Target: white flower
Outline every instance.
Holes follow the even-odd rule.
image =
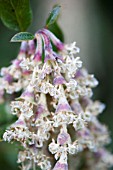
[[[69,52],[71,54],[75,54],[80,52],[80,50],[77,46],[76,48],[76,42],[74,42],[68,45],[65,45],[65,47]]]

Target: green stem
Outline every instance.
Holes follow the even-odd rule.
[[[33,170],[36,170],[36,165],[34,161],[33,162]]]

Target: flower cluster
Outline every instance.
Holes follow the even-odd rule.
[[[105,106],[101,102],[92,100],[91,98],[93,94],[92,89],[99,84],[93,75],[88,74],[87,70],[82,67],[82,62],[77,55],[80,51],[75,42],[68,45],[63,44],[54,34],[47,29],[44,28],[35,33],[35,40],[25,41],[22,42],[19,53],[16,59],[12,61],[12,63],[9,67],[1,69],[0,88],[0,102],[4,101],[4,92],[11,94],[19,92],[22,92],[20,96],[11,102],[11,113],[17,116],[17,121],[10,126],[6,131],[3,136],[4,141],[18,141],[24,149],[18,153],[18,163],[21,163],[21,170],[27,170],[34,169],[39,166],[43,170],[73,170],[78,169],[82,157],[84,157],[86,169],[91,170],[95,169],[98,170],[107,170],[107,168],[113,165],[113,156],[103,147],[110,142],[109,133],[107,127],[98,121],[97,116],[104,110]],[[68,159],[70,156],[74,158],[75,162],[73,166],[69,165],[72,163]],[[53,49],[53,44],[57,49],[55,52]]]

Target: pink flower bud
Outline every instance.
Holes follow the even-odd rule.
[[[83,112],[83,110],[79,102],[74,100],[71,102],[71,107],[75,114],[77,114],[77,115]]]
[[[22,60],[16,59],[12,61],[13,66],[18,69],[20,68],[19,64],[20,64]]]
[[[53,169],[54,170],[68,170],[68,164],[66,163],[62,163],[59,161],[58,160]]]
[[[46,117],[49,113],[47,109],[46,107],[45,109],[45,106],[41,104],[38,104],[36,114],[36,119],[35,117],[36,120],[40,118],[41,117]]]
[[[4,80],[8,82],[9,84],[12,83],[13,79],[13,76],[7,73],[4,77]]]
[[[54,52],[53,52],[51,43],[49,37],[42,31],[40,31],[43,39],[44,44],[45,56],[44,62],[47,62],[49,60],[55,60]]]
[[[20,52],[18,53],[26,53],[28,48],[28,43],[26,41],[22,41],[20,49]]]
[[[62,75],[56,75],[54,79],[53,80],[53,84],[56,85],[65,84],[66,82],[66,81]]]
[[[37,45],[34,57],[34,59],[36,62],[41,61],[42,51],[42,47],[43,49],[42,44],[42,39],[40,34],[36,33],[35,37],[36,35]]]
[[[59,50],[63,50],[64,46],[64,45],[53,33],[46,29],[43,29],[42,31],[49,36],[53,43]]]
[[[39,100],[37,107],[35,119],[37,120],[38,119],[41,117],[46,117],[49,113],[47,106],[46,99],[45,95],[43,94],[41,94]]]
[[[98,151],[94,153],[96,157],[96,158],[100,158],[106,154],[105,150],[103,149],[99,149]]]
[[[22,100],[27,100],[28,102],[35,103],[34,98],[34,94],[33,87],[29,86],[27,88],[22,94],[19,98],[16,98],[19,100],[24,99]]]
[[[34,40],[30,40],[29,42],[28,40],[28,45],[29,49],[28,50],[28,54],[30,55],[34,54],[35,50],[35,44]]]
[[[82,106],[85,108],[89,105],[92,104],[91,98],[90,100],[89,98],[85,96],[83,97],[82,97],[80,101]]]
[[[44,61],[45,62],[49,61],[47,60],[51,60],[55,61],[55,58],[53,54],[52,53],[48,54],[50,53],[47,54],[46,52],[48,51],[45,51],[46,55]]]
[[[75,78],[83,77],[83,74],[81,69],[77,70],[76,75],[75,73]]]
[[[41,61],[41,58],[42,54],[41,54],[37,52],[38,53],[35,53],[34,58],[34,59],[36,62]],[[37,49],[35,50],[37,51]]]
[[[70,143],[70,139],[71,141],[70,136],[67,132],[66,132],[62,130],[62,132],[58,135],[57,142],[59,145],[64,145]]]
[[[28,70],[23,70],[23,72],[22,72],[24,76],[27,76],[31,74],[33,72]]]
[[[90,135],[91,135],[89,130],[85,128],[86,129],[77,131],[77,136],[80,137],[85,138],[86,139],[90,137]]]
[[[61,97],[59,100],[56,110],[56,113],[63,112],[72,112],[71,108],[67,100],[65,99],[67,98]]]
[[[20,116],[18,120],[13,124],[10,126],[13,128],[26,128],[26,124],[22,116]]]
[[[52,49],[52,47],[49,36],[44,33],[43,30],[38,31],[41,33],[44,43],[44,46],[45,50],[48,49]]]

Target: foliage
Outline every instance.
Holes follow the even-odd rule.
[[[11,42],[20,42],[34,39],[34,35],[28,32],[22,32],[18,33],[12,37]]]
[[[32,14],[30,6],[29,0],[0,0],[0,17],[5,26],[16,31],[26,31],[28,27],[31,23],[32,18]]]
[[[54,24],[54,23],[57,19],[59,15],[60,10],[60,6],[55,6],[52,11],[51,11],[49,16],[46,22],[46,27],[50,26],[50,25]]]

